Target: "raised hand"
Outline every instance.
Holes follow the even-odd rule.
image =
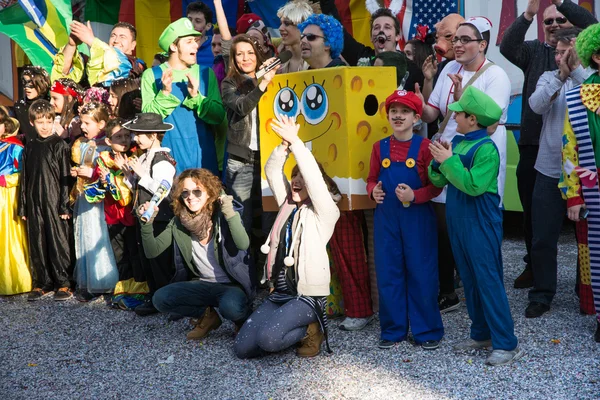
[[[372,191],[372,195],[377,204],[382,204],[384,200],[385,194],[383,190],[382,183],[383,182],[379,181]]]
[[[114,158],[114,162],[116,166],[120,169],[124,169],[125,165],[126,167],[127,160],[126,156],[122,155],[124,154],[118,153],[116,151]]]
[[[452,156],[452,151],[449,147],[447,148],[443,144],[436,141],[429,144],[429,148],[432,155],[437,162],[441,164],[442,163]]]
[[[454,101],[458,101],[462,95],[463,91],[462,82],[462,75],[460,74],[448,74],[449,79],[450,78],[454,85]]]
[[[186,76],[188,79],[188,83],[187,87],[189,95],[192,98],[196,97],[198,94],[199,83],[199,79],[197,77],[193,77],[190,73],[187,73]]]
[[[161,76],[162,87],[162,91],[165,95],[169,95],[171,93],[172,89],[173,77],[173,73],[171,68],[167,68],[163,73],[162,78]]]
[[[527,7],[524,13],[525,18],[530,21],[533,20],[534,16],[538,13],[540,4],[540,0],[529,0],[528,3]],[[554,1],[552,2],[556,1],[558,0],[552,0]]]
[[[279,114],[277,120],[274,120],[271,124],[272,129],[286,141],[292,144],[297,140],[299,140],[298,133],[300,125],[295,123],[295,118],[291,118],[285,115]]]
[[[424,108],[425,104],[426,105],[424,97],[421,91],[420,92],[420,87],[419,83],[415,83],[415,93],[421,100]]]
[[[422,72],[424,76],[425,80],[433,80],[437,71],[438,65],[436,57],[433,55],[429,55],[425,60],[422,67]]]
[[[90,21],[87,22],[87,25],[77,21],[73,21],[70,25],[71,35],[75,37],[73,38],[86,44],[91,47],[95,38],[91,25]]]

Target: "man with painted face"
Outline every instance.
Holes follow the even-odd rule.
[[[500,53],[524,72],[524,79],[522,93],[521,128],[518,142],[520,158],[517,168],[517,181],[520,200],[523,207],[524,230],[527,253],[524,259],[526,267],[522,274],[514,281],[514,288],[527,288],[533,286],[533,275],[531,267],[532,223],[532,197],[537,173],[534,166],[538,155],[540,135],[542,128],[542,116],[533,112],[529,104],[528,99],[535,90],[540,76],[546,71],[552,71],[558,68],[555,59],[555,48],[557,44],[555,33],[558,29],[569,28],[574,25],[582,29],[597,22],[596,18],[587,10],[569,0],[552,0],[552,4],[543,11],[544,39],[525,40],[526,33],[538,13],[540,0],[529,0],[525,12],[515,20],[505,32],[500,45]]]
[[[74,20],[70,25],[71,33],[68,44],[55,56],[51,77],[52,81],[62,77],[70,78],[76,82],[80,82],[84,73],[84,64],[87,73],[87,77],[90,85],[101,84],[107,88],[115,80],[129,77],[138,78],[146,68],[145,62],[133,55],[136,45],[137,32],[134,26],[125,22],[116,23],[111,32],[108,44],[96,38],[89,21],[85,24]],[[86,65],[80,53],[77,52],[77,44],[86,43],[90,48],[90,57]]]
[[[208,125],[218,125],[224,120],[225,112],[219,92],[218,84],[214,73],[210,66],[198,66],[197,61],[198,43],[196,39],[201,35],[187,18],[182,18],[170,24],[159,37],[160,48],[169,54],[168,61],[143,73],[141,86],[143,105],[142,112],[153,112],[161,115],[165,121],[174,125],[174,129],[168,132],[164,138],[163,145],[171,149],[173,156],[177,162],[177,174],[189,168],[205,168],[216,174],[218,173],[216,150],[214,136]]]
[[[380,8],[371,15],[371,40],[373,47],[366,46],[359,42],[344,28],[344,47],[341,54],[346,61],[351,66],[369,66],[373,65],[376,56],[380,53],[388,51],[396,51],[396,46],[401,34],[400,23],[391,11],[385,8]],[[407,59],[407,66],[408,76],[404,85],[404,90],[414,91],[414,84],[419,83],[423,87],[423,74],[420,68],[413,62]],[[341,18],[335,4],[335,0],[321,0],[319,1],[323,14],[328,14],[341,22]]]

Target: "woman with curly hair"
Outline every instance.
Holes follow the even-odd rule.
[[[200,340],[223,323],[214,308],[219,308],[221,316],[233,322],[238,330],[251,312],[251,304],[255,294],[254,273],[247,251],[249,244],[248,236],[243,226],[238,207],[234,204],[232,196],[224,195],[220,179],[205,169],[187,169],[179,175],[172,189],[173,209],[175,216],[164,231],[155,237],[152,220],[141,226],[143,247],[146,257],[154,259],[173,244],[177,252],[176,265],[177,274],[186,274],[191,280],[173,283],[163,287],[154,294],[153,304],[161,312],[190,317],[195,328],[186,337],[191,340]],[[141,215],[148,209],[149,203],[145,203],[137,210]]]
[[[567,106],[567,117],[564,124],[562,159],[562,171],[558,186],[567,202],[568,218],[577,223],[577,239],[580,246],[589,246],[589,271],[582,270],[581,280],[584,285],[591,285],[596,314],[596,329],[593,340],[600,343],[600,250],[592,244],[598,240],[598,232],[600,228],[600,193],[596,173],[600,162],[598,141],[600,136],[600,105],[597,100],[600,95],[600,23],[588,27],[578,35],[575,45],[576,51],[583,66],[592,68],[596,71],[580,85],[566,92]]]
[[[27,142],[36,138],[37,134],[34,128],[29,121],[29,108],[33,102],[39,99],[48,99],[48,94],[50,87],[50,79],[48,74],[43,68],[34,66],[25,66],[21,78],[21,84],[23,88],[24,97],[17,102],[14,106],[15,115],[20,124],[20,135],[24,136],[23,141],[24,145]]]

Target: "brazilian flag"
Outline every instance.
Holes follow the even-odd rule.
[[[69,26],[72,20],[71,0],[28,0],[8,1],[4,0],[0,5],[5,2],[5,7],[0,10],[0,32],[10,37],[25,53],[34,65],[40,66],[50,72],[54,56],[60,48],[68,42],[69,34]]]

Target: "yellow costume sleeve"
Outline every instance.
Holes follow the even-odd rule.
[[[51,72],[51,81],[53,82],[60,78],[68,78],[78,83],[80,82],[83,76],[84,70],[84,62],[82,57],[80,53],[76,51],[73,58],[72,63],[71,69],[67,75],[63,74],[64,60],[63,47],[55,56],[53,62],[53,66]]]
[[[97,38],[95,38],[90,49],[90,57],[87,65],[88,77],[90,85],[91,86],[99,82],[103,82],[110,72],[119,68],[121,64],[115,49]]]
[[[580,179],[574,168],[579,165],[577,146],[577,140],[571,125],[567,111],[565,119],[563,133],[562,164],[562,168],[558,186],[564,199],[568,201],[568,206],[579,204],[583,204],[583,200],[581,196],[581,184]]]

